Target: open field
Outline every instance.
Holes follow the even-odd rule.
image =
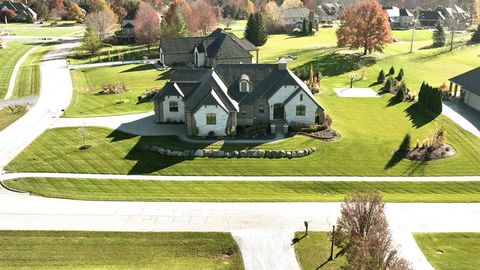
[[[0,99],[3,99],[7,92],[11,76],[14,68],[19,59],[29,50],[36,45],[30,43],[8,42],[8,45],[6,49],[0,49]]]
[[[108,115],[138,113],[150,111],[154,108],[152,102],[137,104],[137,97],[147,90],[154,88],[161,88],[166,83],[168,76],[166,72],[157,71],[153,65],[121,65],[123,66],[104,67],[100,67],[77,70],[71,70],[74,89],[74,95],[70,106],[67,110],[65,116],[70,117],[103,116]],[[123,83],[130,89],[127,93],[104,95],[98,94],[104,84],[114,84],[116,83]]]
[[[159,57],[158,45],[154,45],[150,50],[150,52],[148,52],[147,46],[134,44],[135,45],[112,45],[103,47],[100,51],[97,56],[91,56],[86,53],[81,47],[77,47],[68,57],[68,59],[72,65],[104,62],[121,61],[120,55],[122,56],[124,61],[138,60],[142,60],[144,56],[148,56],[149,59],[154,59]]]
[[[40,90],[40,64],[46,54],[52,49],[54,45],[50,44],[40,44],[25,60],[22,64],[19,70],[16,78],[14,91],[12,97],[13,98],[18,98],[33,95],[38,95]]]
[[[477,255],[480,254],[480,233],[415,233],[414,236],[419,246],[429,261],[436,270],[449,270],[453,269],[472,270],[480,269],[480,257]]]
[[[324,182],[252,182],[230,181],[169,181],[135,180],[89,179],[42,178],[25,178],[21,179],[8,180],[3,183],[12,189],[26,191],[36,195],[48,197],[85,200],[143,201],[178,201],[187,202],[192,201],[213,202],[320,202],[341,201],[353,190],[378,190],[382,195],[384,200],[390,202],[480,202],[480,188],[477,182]]]
[[[331,241],[329,232],[324,232],[310,231],[306,237],[304,232],[296,232],[295,237],[298,241],[294,246],[297,260],[299,263],[302,270],[313,270],[317,269],[328,270],[338,270],[345,262],[345,258],[341,256],[335,258],[333,262],[327,260],[330,256]],[[334,257],[338,254],[339,250],[334,247]]]
[[[243,264],[239,248],[229,233],[196,233],[168,232],[164,233],[100,232],[83,232],[43,231],[0,231],[0,264],[3,269],[169,269],[243,269]]]
[[[16,111],[12,112],[9,108],[3,108],[1,109],[0,110],[0,131],[4,129],[17,120],[23,116],[26,112],[26,110],[22,108],[21,110]]]

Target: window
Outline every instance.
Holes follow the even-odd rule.
[[[178,106],[178,102],[174,101],[170,101],[172,102],[169,102],[169,111],[172,112],[178,112],[179,110]]]
[[[249,92],[249,85],[247,81],[241,81],[240,84],[240,92]]]
[[[296,116],[305,116],[306,114],[306,107],[302,105],[300,105],[296,107]]]
[[[259,104],[258,111],[258,112],[263,114],[264,112],[265,114],[265,105],[261,104],[260,106]]]
[[[300,94],[300,101],[303,101],[303,94]]]
[[[209,125],[216,125],[216,114],[214,113],[207,113],[206,116],[206,124]]]

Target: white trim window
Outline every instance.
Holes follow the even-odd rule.
[[[240,81],[240,92],[249,92],[249,83],[250,82],[244,80]]]
[[[216,114],[214,113],[207,113],[206,116],[206,124],[209,125],[216,125]]]
[[[306,106],[302,105],[298,105],[297,107],[296,105],[296,116],[305,116],[306,114]]]
[[[172,112],[178,112],[179,110],[179,106],[177,101],[170,101],[169,104],[169,111]]]

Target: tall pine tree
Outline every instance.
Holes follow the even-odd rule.
[[[440,24],[437,24],[433,34],[433,47],[441,47],[445,46],[446,42],[446,36],[444,27]]]
[[[255,13],[251,14],[250,14],[246,27],[244,34],[244,38],[248,40],[253,44],[256,46],[261,46],[265,44],[267,42],[268,36],[263,18],[262,14],[258,12]]]

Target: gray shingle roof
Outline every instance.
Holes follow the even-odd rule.
[[[307,8],[303,7],[300,7],[296,8],[291,8],[287,9],[282,12],[282,16],[285,18],[297,18],[299,17],[304,18],[308,18],[310,13],[310,10]],[[314,13],[314,17],[317,18],[319,17],[317,13]]]
[[[480,95],[480,67],[479,67],[449,79],[452,82],[461,86],[468,91],[473,93],[477,95]]]

